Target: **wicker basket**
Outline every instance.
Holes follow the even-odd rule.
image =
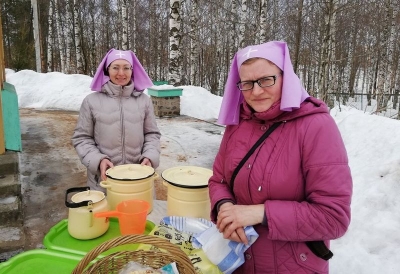
[[[133,261],[157,269],[175,261],[180,274],[197,274],[188,256],[177,246],[164,239],[155,236],[147,235],[125,235],[109,240],[101,244],[86,254],[71,273],[75,274],[79,274],[83,273],[88,274],[96,273],[97,274],[107,274],[118,273],[128,262]],[[125,244],[148,244],[162,249],[164,251],[156,250],[151,250],[119,251],[106,256],[98,260],[88,268],[87,267],[96,257],[107,250]]]

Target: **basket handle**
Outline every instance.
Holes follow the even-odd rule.
[[[110,249],[121,245],[128,244],[133,244],[137,243],[144,244],[148,244],[167,251],[167,252],[179,257],[186,261],[191,265],[192,264],[188,256],[177,246],[164,239],[155,236],[143,235],[138,235],[134,234],[132,235],[128,235],[120,236],[102,243],[100,245],[93,249],[84,256],[72,272],[72,274],[80,274],[84,272],[84,270],[89,264],[94,259],[99,255],[104,252]]]

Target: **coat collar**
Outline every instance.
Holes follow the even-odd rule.
[[[134,84],[132,81],[126,86],[122,86],[113,84],[110,80],[107,83],[103,85],[102,90],[102,92],[112,97],[123,97],[138,96],[139,93],[142,93],[134,90]]]
[[[320,100],[313,97],[308,97],[302,104],[301,102],[300,108],[290,111],[284,111],[280,109],[280,101],[276,102],[267,110],[263,112],[256,112],[244,101],[241,106],[240,120],[253,120],[258,121],[263,123],[268,122],[287,121],[295,119],[300,117],[305,116],[316,113],[329,113],[328,108],[324,102]]]

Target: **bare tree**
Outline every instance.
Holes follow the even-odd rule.
[[[48,29],[47,48],[47,70],[48,72],[52,71],[53,65],[53,46],[55,42],[54,40],[53,31],[53,13],[54,1],[52,0],[50,0],[49,3],[48,25]]]
[[[238,40],[239,48],[244,48],[245,46],[245,39],[246,25],[247,9],[247,0],[241,0],[240,18],[239,31],[239,35]]]
[[[230,19],[229,40],[228,38],[229,50],[229,60],[232,60],[236,51],[237,47],[237,43],[238,39],[237,38],[236,27],[237,9],[236,0],[232,1],[228,1],[231,2],[231,7],[229,19]]]
[[[198,39],[199,41],[198,30],[198,24],[199,20],[198,9],[198,0],[192,0],[191,2],[192,6],[190,19],[191,31],[190,29],[191,49],[191,54],[190,75],[190,84],[194,85],[197,81],[198,73],[199,73],[198,69],[199,63],[199,46]]]
[[[361,2],[346,0],[307,1],[303,0],[253,0],[215,1],[197,0],[187,1],[137,0],[133,1],[121,0],[36,0],[38,5],[38,23],[41,49],[47,50],[46,58],[41,56],[42,62],[47,61],[47,65],[41,65],[42,70],[55,70],[73,73],[79,71],[92,76],[103,55],[111,48],[131,48],[137,55],[152,78],[158,80],[170,80],[174,84],[185,82],[203,87],[221,96],[233,56],[238,49],[250,44],[276,40],[285,40],[292,52],[294,68],[310,94],[320,98],[331,104],[345,101],[349,98],[361,103],[360,98],[368,99],[368,109],[374,109],[377,99],[380,105],[378,109],[383,116],[385,108],[398,108],[399,84],[400,46],[398,42],[400,33],[400,19],[398,9],[399,0],[365,0]],[[35,69],[36,65],[31,1],[2,0],[0,4],[3,17],[4,55],[6,66],[16,69]]]
[[[33,28],[35,44],[36,67],[36,71],[40,73],[41,71],[41,56],[39,28],[38,17],[38,13],[37,0],[31,0],[32,7],[33,11]]]
[[[389,68],[390,56],[388,55],[389,51],[389,44],[391,31],[392,19],[392,15],[393,9],[391,0],[385,0],[385,11],[384,28],[382,34],[382,38],[380,41],[380,54],[378,72],[379,70],[378,76],[377,87],[376,91],[377,95],[377,101],[378,111],[386,107],[386,104],[384,96],[387,94],[388,86],[389,82],[388,81],[387,73]]]
[[[396,30],[396,24],[397,26],[396,18],[398,15],[398,5],[397,5],[392,1],[391,0],[390,7],[390,27],[389,42],[387,47],[388,49],[388,66],[387,77],[388,91],[389,95],[388,98],[389,100],[389,96],[394,94],[395,92],[395,71],[397,70],[398,66],[398,57],[396,60],[395,51],[396,41],[398,41],[398,33]]]
[[[182,62],[180,45],[182,37],[181,31],[181,27],[180,6],[181,5],[180,0],[170,0],[170,6],[169,29],[170,33],[169,34],[169,71],[168,82],[173,85],[177,86],[181,84]]]
[[[76,0],[73,1],[74,19],[74,28],[75,46],[76,66],[76,72],[79,73],[84,74],[82,57],[81,38],[80,27],[79,20],[80,22],[79,14],[80,16],[79,7],[79,2]]]
[[[298,0],[298,4],[297,23],[297,30],[295,35],[296,37],[296,42],[294,46],[295,47],[294,56],[294,60],[293,64],[295,73],[297,73],[299,63],[300,49],[301,45],[302,29],[303,8],[304,1],[305,0]]]
[[[259,26],[259,30],[257,34],[258,42],[259,43],[267,42],[266,41],[267,37],[266,35],[267,21],[266,10],[267,6],[266,4],[266,0],[260,0],[260,7],[259,14],[260,12]]]
[[[125,0],[121,0],[121,7],[122,25],[122,49],[124,50],[128,50],[128,25],[127,6],[127,1]]]
[[[65,47],[64,46],[64,39],[61,20],[59,9],[59,0],[55,0],[55,7],[56,21],[58,46],[60,57],[61,72],[65,73],[66,71],[66,57],[64,51]]]
[[[328,102],[328,92],[330,88],[330,82],[334,76],[330,76],[330,66],[332,63],[334,57],[335,45],[335,22],[337,7],[338,0],[330,0],[325,3],[324,9],[325,11],[323,30],[322,34],[323,38],[320,61],[321,68],[320,71],[318,92],[319,90],[319,96],[323,101]],[[335,72],[335,69],[331,70]]]
[[[65,41],[66,59],[65,68],[68,73],[71,73],[71,68],[72,66],[75,70],[75,62],[72,62],[71,54],[73,46],[73,44],[72,35],[73,31],[71,27],[73,26],[73,17],[71,11],[71,9],[70,0],[65,0],[65,23],[64,27],[65,35]]]
[[[133,42],[132,45],[132,49],[135,53],[136,51],[136,35],[137,31],[136,20],[136,1],[131,1],[134,3],[131,3],[131,11],[133,15],[132,18],[133,18],[132,22],[133,21],[132,27],[130,31],[131,34],[132,32],[132,38]]]

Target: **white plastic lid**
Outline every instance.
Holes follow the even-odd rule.
[[[201,167],[193,166],[179,166],[164,170],[161,175],[164,180],[172,185],[179,187],[188,188],[203,188],[208,187],[208,181],[212,174],[212,170]]]
[[[139,180],[151,177],[155,172],[153,168],[149,166],[137,164],[127,164],[123,165],[115,166],[114,167],[107,170],[106,172],[106,176],[112,179],[119,180],[129,180],[127,181]]]
[[[105,198],[105,194],[101,191],[92,190],[88,190],[86,191],[80,192],[76,194],[75,194],[71,197],[71,201],[75,203],[77,203],[85,201],[91,201],[94,203],[100,202],[101,201]]]

